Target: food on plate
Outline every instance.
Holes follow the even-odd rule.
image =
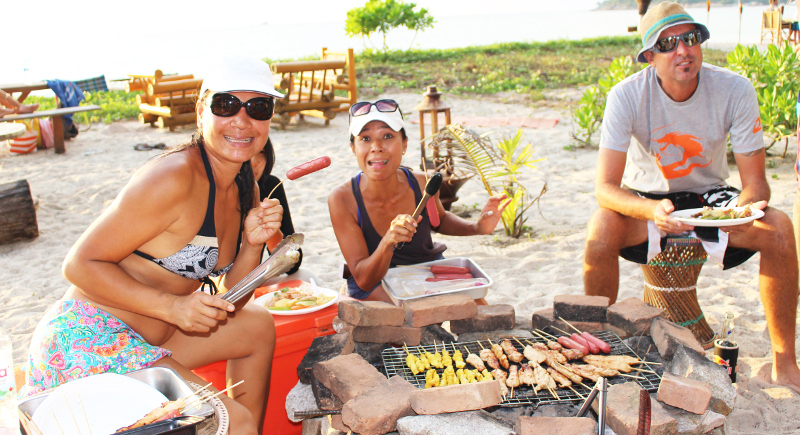
[[[304,282],[296,287],[285,287],[277,291],[273,292],[272,296],[263,304],[268,310],[281,311],[300,310],[323,305],[329,302],[336,297],[332,295],[327,295],[322,292],[318,292],[309,284]]]
[[[120,432],[133,429],[160,421],[179,416],[186,404],[184,400],[180,398],[174,401],[168,401],[163,403],[157,408],[147,414],[133,424],[119,429],[115,432]]]
[[[715,209],[706,205],[701,212],[691,215],[692,218],[707,220],[720,220],[744,218],[752,216],[751,204],[749,204],[739,211],[732,208],[719,208]]]
[[[327,167],[331,165],[331,159],[327,156],[322,156],[297,166],[288,170],[286,174],[287,179],[294,180]]]

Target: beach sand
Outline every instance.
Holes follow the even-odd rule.
[[[0,246],[0,298],[3,308],[0,318],[0,328],[13,334],[15,363],[23,363],[33,329],[46,310],[63,295],[69,285],[61,274],[61,264],[71,246],[99,214],[108,207],[135,170],[160,151],[134,151],[136,143],[175,145],[188,140],[194,129],[187,127],[171,132],[129,121],[97,125],[66,144],[67,154],[55,155],[52,149],[21,156],[10,156],[4,143],[0,144],[0,184],[27,178],[38,205],[37,214],[40,236],[34,240]],[[434,235],[435,239],[447,244],[447,257],[469,256],[495,281],[486,299],[490,303],[512,303],[518,315],[528,317],[536,310],[552,305],[555,294],[583,294],[582,263],[587,221],[597,206],[593,191],[597,151],[593,149],[568,150],[572,126],[569,112],[546,107],[536,109],[515,102],[513,96],[469,99],[445,95],[453,113],[462,116],[559,118],[556,128],[524,129],[525,139],[535,145],[538,169],[528,171],[522,181],[531,192],[538,192],[546,180],[549,191],[527,213],[531,236],[517,239],[506,237],[500,225],[493,235],[463,238]],[[735,411],[727,417],[726,434],[800,432],[800,397],[785,388],[766,385],[754,378],[759,370],[769,370],[770,349],[764,311],[758,292],[758,255],[743,265],[727,272],[709,261],[703,269],[698,284],[699,299],[712,328],[718,331],[725,312],[732,311],[736,316],[736,340],[740,343],[738,395]],[[333,160],[330,169],[285,184],[296,230],[305,234],[303,266],[318,274],[326,287],[339,289],[343,282],[338,275],[342,258],[330,224],[326,201],[329,190],[356,174],[359,169],[349,149],[346,114],[340,114],[326,127],[320,119],[310,118],[291,124],[284,132],[274,127],[271,135],[278,158],[273,173],[282,178],[288,168],[324,154]],[[795,157],[790,145],[790,155],[768,159],[767,176],[772,189],[771,205],[791,215],[795,186],[793,167]],[[479,182],[472,180],[461,189],[453,211],[478,213],[488,197]],[[639,266],[622,260],[620,264],[621,277],[619,299],[642,296],[643,280]],[[409,148],[403,163],[413,168],[419,165],[419,126],[408,122]],[[422,97],[417,93],[380,95],[397,100],[412,120],[418,116],[410,111]],[[580,91],[551,92],[551,98],[578,99]],[[737,169],[731,167],[730,185],[740,186]],[[508,134],[516,132],[516,126],[491,129]]]

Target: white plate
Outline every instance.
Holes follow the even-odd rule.
[[[285,315],[289,316],[306,314],[318,311],[327,307],[337,302],[338,301],[339,293],[330,289],[317,287],[316,295],[323,294],[329,296],[333,296],[333,299],[322,305],[318,306],[310,307],[300,310],[290,310],[286,311],[276,310],[268,310],[274,315]],[[255,303],[264,307],[267,302],[276,292],[267,293],[255,299]]]
[[[44,435],[114,434],[120,428],[131,425],[164,402],[168,400],[162,393],[145,383],[129,377],[112,373],[103,373],[82,378],[59,386],[39,405],[32,419]],[[91,430],[87,430],[87,419],[89,425]]]
[[[697,208],[693,209],[687,209],[673,212],[669,215],[682,222],[693,226],[712,227],[734,226],[750,222],[754,220],[759,219],[764,216],[764,211],[757,209],[752,209],[752,215],[746,218],[730,219],[715,220],[692,218],[691,216],[700,212],[703,211],[703,208]],[[732,208],[737,211],[742,211],[745,207],[734,207]]]

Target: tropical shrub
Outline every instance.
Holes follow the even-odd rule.
[[[391,29],[405,27],[416,32],[433,27],[434,20],[427,9],[422,8],[415,12],[416,3],[405,3],[401,0],[369,0],[363,7],[351,9],[347,14],[345,25],[345,31],[348,36],[358,36],[371,42],[370,35],[376,32],[382,33],[382,48],[384,52],[389,51],[386,42],[386,35]]]

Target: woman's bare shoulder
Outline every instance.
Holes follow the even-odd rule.
[[[172,152],[148,161],[134,173],[130,181],[123,191],[123,193],[132,191],[144,193],[153,197],[159,197],[163,200],[170,201],[177,197],[187,197],[198,187],[198,182],[205,179],[205,170],[196,148],[188,148],[183,150]],[[158,191],[158,195],[152,194]]]

